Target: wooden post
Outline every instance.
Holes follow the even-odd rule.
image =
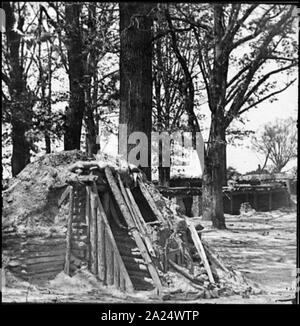
[[[109,238],[112,249],[114,251],[114,255],[118,262],[119,276],[120,280],[120,286],[121,290],[125,290],[129,292],[133,292],[134,290],[133,285],[131,281],[125,266],[121,257],[116,243],[114,238],[105,212],[99,197],[97,194],[96,198],[98,205],[98,211],[100,216],[101,216],[104,223],[105,229],[105,251],[107,250],[106,248]],[[93,188],[96,188],[96,185],[94,184]]]
[[[105,247],[106,251],[106,275],[107,285],[113,285],[114,281],[114,261],[113,252],[109,237],[106,232],[105,239],[106,237],[106,243]]]
[[[232,215],[233,215],[234,201],[233,203],[234,197],[232,191],[230,194],[230,210]]]
[[[98,252],[97,250],[98,270],[98,275],[100,279],[101,280],[102,280],[104,284],[106,281],[106,265],[105,242],[106,244],[105,237],[105,227],[102,215],[101,214],[97,214],[97,233],[98,231],[97,238],[97,244]]]
[[[90,234],[91,254],[91,272],[96,275],[97,275],[97,269],[98,271],[97,264],[97,204],[95,196],[95,192],[91,191],[90,201],[91,205],[91,211],[90,218],[91,216],[90,225]]]
[[[67,228],[66,241],[66,250],[65,263],[64,272],[68,275],[70,275],[70,266],[71,248],[72,228],[73,215],[74,201],[74,191],[73,186],[70,186],[70,197],[69,212]]]
[[[86,252],[86,257],[85,257],[89,265],[88,266],[90,269],[91,252],[90,254],[91,249],[90,242],[90,187],[86,186],[86,215],[87,233],[87,243],[89,244],[87,249]]]
[[[191,222],[186,219],[186,222],[190,230],[192,239],[199,254],[203,263],[208,275],[209,281],[213,283],[215,282],[213,277],[209,263],[206,256],[205,251],[202,244],[197,232],[194,226]]]
[[[114,284],[118,289],[120,286],[120,273],[118,261],[117,256],[118,255],[114,254]]]
[[[273,210],[272,209],[272,193],[270,190],[268,195],[270,196],[268,196],[269,206],[269,211]]]

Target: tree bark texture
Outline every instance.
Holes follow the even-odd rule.
[[[82,122],[85,106],[84,81],[83,45],[82,43],[80,19],[81,4],[77,3],[66,3],[65,11],[66,23],[66,33],[67,39],[66,43],[69,67],[68,69],[70,93],[69,103],[69,107],[66,108],[66,121],[65,125],[64,148],[65,150],[80,149],[80,145]]]
[[[10,73],[9,91],[11,98],[11,111],[12,139],[12,157],[11,161],[12,167],[12,177],[16,176],[30,161],[30,142],[25,133],[29,130],[31,122],[31,110],[30,95],[27,90],[26,85],[26,75],[25,77],[21,58],[22,54],[20,50],[22,41],[20,36],[17,30],[21,31],[23,30],[24,18],[19,16],[17,21],[14,11],[13,4],[9,2],[4,2],[2,5],[6,15],[6,29],[7,45],[10,61]],[[16,24],[17,29],[14,29]]]
[[[151,11],[155,4],[149,3],[120,3],[120,33],[121,37],[120,68],[120,118],[119,120],[120,124],[127,124],[127,132],[128,136],[134,131],[144,132],[148,138],[148,167],[142,168],[150,181],[151,179],[151,142],[152,120],[152,37],[151,27],[152,25]],[[136,145],[128,144],[127,149],[127,154]]]

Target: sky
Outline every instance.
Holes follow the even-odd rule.
[[[248,121],[247,124],[247,128],[256,131],[261,129],[263,125],[274,121],[278,118],[283,119],[290,117],[298,118],[298,84],[296,84],[277,96],[278,100],[272,103],[267,102],[260,104],[258,108],[250,110],[247,114]],[[227,166],[234,166],[240,173],[244,173],[248,171],[255,170],[259,164],[263,164],[264,158],[249,148],[250,143],[250,139],[245,139],[241,147],[228,146],[227,151],[227,157],[228,159]],[[287,170],[296,165],[296,161],[292,161],[286,168]]]
[[[248,130],[252,130],[256,132],[260,131],[265,124],[271,123],[278,119],[284,119],[289,117],[298,118],[298,84],[296,83],[282,93],[277,96],[277,101],[270,103],[267,101],[261,103],[257,108],[253,108],[243,115],[248,118],[245,127]],[[239,173],[244,173],[258,169],[258,164],[263,165],[264,161],[264,157],[251,149],[251,142],[250,137],[245,137],[243,141],[239,142],[239,146],[227,145],[227,166],[233,166]],[[101,150],[111,155],[117,155],[118,147],[118,137],[112,134],[106,140],[106,137],[101,137]],[[188,162],[188,166],[184,167],[187,176],[201,176],[201,170],[199,161],[197,155],[192,152]],[[208,136],[209,126],[209,119],[206,119],[202,126],[204,127],[203,137],[206,140]],[[290,162],[283,171],[287,171],[296,165],[296,159],[295,161]],[[201,112],[208,116],[210,115],[208,107],[201,108]],[[172,170],[175,174],[176,169]]]

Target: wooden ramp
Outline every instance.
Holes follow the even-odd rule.
[[[135,290],[148,290],[157,289],[158,294],[162,292],[162,285],[157,268],[153,262],[155,254],[148,236],[148,227],[130,190],[124,186],[119,174],[115,176],[108,166],[105,170],[105,174],[109,187],[105,192],[99,193],[95,178],[89,176],[84,182],[82,177],[80,186],[68,186],[68,192],[63,194],[63,201],[69,195],[70,203],[69,210],[65,264],[64,270],[67,274],[71,274],[70,264],[74,249],[74,239],[75,235],[74,222],[85,224],[87,228],[88,246],[86,256],[90,271],[98,277],[104,284],[112,286],[127,292],[131,292]],[[79,199],[78,192],[82,194]],[[85,193],[81,193],[83,188]]]

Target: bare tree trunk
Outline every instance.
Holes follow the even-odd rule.
[[[151,10],[155,5],[152,3],[120,3],[120,29],[121,41],[120,64],[120,95],[121,99],[120,108],[120,124],[127,124],[127,129],[128,135],[135,131],[144,132],[148,138],[148,167],[144,167],[143,169],[148,179],[151,180],[151,142],[152,120],[152,40],[151,26],[152,26]],[[127,153],[136,146],[128,144],[127,149]]]
[[[12,136],[12,144],[13,148],[11,161],[12,167],[12,175],[15,176],[30,162],[30,142],[26,137],[26,131],[30,128],[31,118],[31,107],[29,95],[26,88],[26,76],[24,76],[22,62],[20,55],[21,38],[17,31],[23,31],[24,18],[19,16],[16,22],[16,16],[14,12],[13,5],[9,2],[4,2],[2,5],[6,15],[6,27],[7,47],[9,52],[10,68],[10,76],[9,91],[11,98],[11,114]],[[17,24],[17,28],[15,29],[15,24]]]
[[[67,48],[69,67],[68,76],[69,74],[70,92],[69,107],[66,111],[66,118],[64,142],[64,150],[80,149],[80,141],[81,137],[82,121],[85,108],[84,83],[84,68],[82,54],[83,50],[81,32],[80,20],[81,4],[73,2],[75,3],[65,3],[66,30],[67,38]]]
[[[211,124],[211,128],[208,146],[205,159],[205,169],[203,174],[202,197],[202,201],[203,219],[212,221],[213,226],[219,229],[223,229],[226,228],[223,209],[223,196],[222,192],[223,178],[224,150],[224,145],[222,139],[223,128],[222,125],[222,118],[213,116]]]
[[[156,61],[158,69],[154,77],[155,92],[157,111],[157,128],[160,133],[168,130],[169,126],[169,119],[163,123],[163,111],[161,103],[162,101],[161,97],[162,77],[161,69],[163,69],[162,57],[161,46],[161,41],[159,38],[156,43],[155,51]],[[158,164],[159,184],[162,186],[169,186],[170,176],[170,167],[166,167],[162,166],[163,163],[162,158],[163,150],[162,145],[162,141],[163,140],[159,139],[159,149]],[[169,92],[169,89],[165,89],[165,93]],[[166,128],[163,131],[163,125]]]
[[[227,186],[227,152],[226,135],[226,131],[224,127],[222,135],[222,145],[223,151],[222,158],[223,162],[222,173],[222,184],[223,186]]]
[[[50,47],[48,49],[48,72],[49,76],[48,81],[48,92],[47,107],[47,112],[49,117],[51,114],[51,107],[52,87],[52,46],[50,43]],[[49,132],[50,126],[48,125],[45,133],[45,137],[46,153],[51,153],[51,140]]]
[[[89,50],[89,58],[86,54],[85,59],[85,76],[86,74],[85,83],[85,114],[86,136],[86,152],[88,157],[92,157],[93,154],[97,154],[100,147],[97,143],[97,136],[98,132],[97,127],[95,120],[94,114],[97,102],[97,66],[95,50],[93,48]],[[89,24],[89,32],[93,37],[96,33],[96,3],[89,3]],[[92,82],[93,80],[94,92],[92,95]]]
[[[225,181],[226,172],[225,167],[226,162],[225,123],[224,113],[225,111],[225,104],[226,88],[228,69],[228,54],[223,42],[225,31],[223,23],[224,17],[223,4],[214,4],[214,34],[215,40],[214,47],[214,58],[213,67],[211,75],[209,99],[209,104],[211,112],[211,123],[209,140],[205,157],[205,170],[203,174],[202,198],[203,214],[204,219],[212,220],[213,226],[219,229],[226,229],[223,207],[223,202],[222,187]]]

